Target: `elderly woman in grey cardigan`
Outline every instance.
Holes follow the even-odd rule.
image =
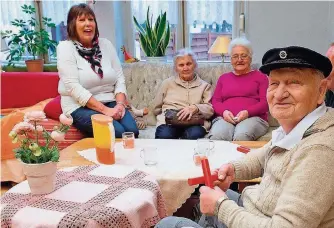
[[[196,139],[204,137],[210,126],[210,122],[206,121],[211,118],[214,112],[212,106],[209,102],[212,96],[212,92],[211,85],[201,79],[199,75],[195,71],[197,64],[194,54],[189,49],[183,49],[178,51],[174,58],[174,67],[176,74],[163,81],[154,101],[154,114],[157,115],[157,127],[155,135],[155,138],[160,139],[175,139],[179,138],[188,139]],[[169,109],[178,111],[177,118],[181,121],[187,122],[196,114],[201,114],[202,118],[205,120],[203,125],[198,124],[192,125],[191,124],[182,126],[173,124],[166,124],[165,117],[165,111]]]
[[[174,217],[168,217],[164,219],[156,226],[157,228],[190,227],[267,228],[283,227],[288,228],[325,228],[334,227],[334,171],[333,167],[334,161],[334,109],[325,106],[324,99],[327,87],[326,79],[331,71],[332,67],[330,62],[327,58],[316,52],[302,47],[271,48],[263,57],[261,71],[269,75],[269,87],[267,93],[267,98],[271,115],[278,120],[281,126],[273,132],[272,140],[262,148],[252,151],[239,160],[222,165],[217,171],[219,180],[215,189],[204,186],[200,188],[200,208],[203,215],[198,224],[186,219]],[[262,182],[258,185],[246,187],[241,195],[228,189],[229,185],[236,179],[248,180],[262,176]]]

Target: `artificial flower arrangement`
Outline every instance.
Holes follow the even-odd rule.
[[[65,135],[68,130],[73,122],[72,116],[66,116],[65,114],[61,114],[59,118],[60,122],[60,125],[54,127],[51,133],[45,130],[43,126],[40,125],[40,123],[47,120],[45,113],[42,111],[33,111],[25,114],[24,121],[19,123],[15,125],[9,135],[12,139],[12,143],[20,142],[20,147],[14,149],[15,154],[16,158],[27,164],[39,164],[49,162],[59,162],[59,155],[58,142],[65,140]],[[41,138],[45,139],[45,143],[40,143]]]

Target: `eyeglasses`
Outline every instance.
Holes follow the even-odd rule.
[[[243,54],[239,55],[235,54],[237,55],[232,55],[231,59],[234,60],[238,60],[240,58],[242,60],[244,60],[248,58],[250,56],[247,54]]]

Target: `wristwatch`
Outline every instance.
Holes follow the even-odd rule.
[[[229,198],[225,195],[223,196],[216,201],[215,206],[214,215],[217,216],[218,216],[218,212],[221,204],[226,200],[229,200]]]

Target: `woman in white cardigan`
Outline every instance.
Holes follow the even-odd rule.
[[[72,116],[74,121],[73,125],[88,137],[93,137],[91,115],[99,113],[112,117],[115,130],[116,137],[121,138],[123,132],[133,132],[137,138],[139,132],[135,122],[130,113],[125,109],[126,97],[126,90],[125,81],[120,62],[115,49],[111,42],[107,39],[99,38],[99,33],[95,15],[92,9],[87,4],[81,4],[72,6],[68,14],[67,23],[68,40],[60,43],[57,48],[57,63],[60,79],[58,89],[61,96],[61,105],[63,112]]]

